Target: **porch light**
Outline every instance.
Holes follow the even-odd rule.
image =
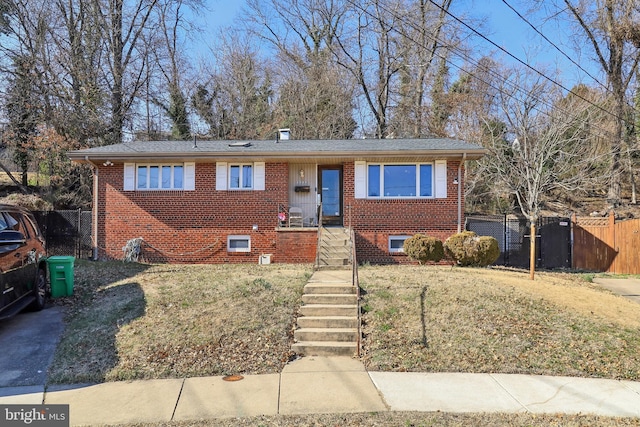
[[[255,233],[256,230],[257,232],[259,228],[257,224],[253,224],[252,229]]]
[[[305,172],[304,174],[304,169],[301,168],[299,171],[299,176],[301,180],[304,180]]]
[[[457,178],[454,178],[453,183],[454,185],[458,185],[459,183]]]

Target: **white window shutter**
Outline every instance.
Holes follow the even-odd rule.
[[[362,199],[367,197],[367,176],[366,161],[355,161],[354,168],[354,194],[356,199]]]
[[[227,162],[216,162],[216,190],[227,190]]]
[[[254,190],[265,190],[265,162],[254,162]]]
[[[123,191],[135,191],[135,173],[136,169],[134,163],[124,163],[124,170]]]
[[[189,191],[195,191],[195,162],[185,162],[184,165],[184,171],[185,175],[184,178],[184,190]]]
[[[447,198],[447,160],[436,160],[435,165],[435,198]]]

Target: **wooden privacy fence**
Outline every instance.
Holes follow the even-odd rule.
[[[621,274],[640,274],[640,219],[616,221],[613,210],[607,218],[578,217],[572,216],[573,228],[573,269],[597,271]]]

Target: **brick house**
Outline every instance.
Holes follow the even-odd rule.
[[[355,232],[358,261],[375,263],[401,263],[407,260],[401,252],[403,240],[419,232],[443,239],[463,228],[464,191],[463,186],[465,160],[479,159],[485,152],[483,147],[451,139],[405,139],[295,140],[279,138],[269,141],[168,141],[132,142],[68,152],[73,161],[90,164],[94,172],[93,230],[94,254],[99,259],[122,259],[124,246],[129,240],[140,237],[144,240],[142,258],[149,262],[190,263],[257,263],[261,260],[282,263],[310,263],[315,260],[318,224],[351,227]]]

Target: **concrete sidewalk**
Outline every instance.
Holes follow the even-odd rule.
[[[640,303],[640,279],[634,278],[627,278],[615,277],[611,278],[603,277],[594,277],[593,282],[603,287],[608,289],[614,293],[635,302]]]
[[[404,411],[478,412],[594,414],[609,416],[640,417],[640,382],[576,378],[496,374],[410,373],[367,372],[359,361],[344,357],[329,358],[306,357],[289,363],[280,374],[249,375],[238,381],[226,381],[221,377],[213,377],[122,382],[49,388],[46,392],[41,388],[26,387],[0,389],[0,404],[70,404],[71,425],[147,423],[237,417],[248,417],[260,415]]]

